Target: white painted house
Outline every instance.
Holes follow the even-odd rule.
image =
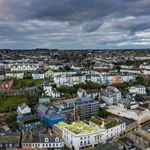
[[[50,85],[45,85],[44,84],[43,89],[45,93],[45,95],[55,98],[60,97],[60,93],[54,88]]]
[[[121,91],[119,91],[116,87],[110,86],[107,87],[107,88],[103,90],[102,88],[101,91],[101,96],[102,100],[104,100],[108,105],[117,104],[118,102],[121,98]]]
[[[27,104],[23,103],[22,105],[18,106],[17,111],[18,115],[22,115],[26,114],[31,113],[31,109]]]

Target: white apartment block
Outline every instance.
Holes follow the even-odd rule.
[[[63,86],[72,86],[76,84],[83,83],[85,83],[86,79],[86,76],[70,76],[72,75],[68,76],[64,75],[65,76],[60,76],[54,77],[54,82],[58,87]]]

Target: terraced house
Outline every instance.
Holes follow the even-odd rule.
[[[16,71],[29,72],[36,71],[39,67],[39,65],[37,64],[20,64],[16,65],[12,65],[10,69],[12,73],[13,72],[15,71],[16,73]]]
[[[58,137],[55,135],[43,134],[37,133],[31,134],[33,133],[23,133],[22,138],[22,140],[21,147],[26,149],[33,148],[31,149],[36,148],[47,148],[52,150],[57,149],[63,149],[64,145],[64,141],[63,139]]]

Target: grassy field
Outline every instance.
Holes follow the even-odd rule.
[[[16,79],[15,81],[14,79],[13,87],[14,89],[18,89],[23,88],[36,86],[41,85],[43,82],[43,80],[39,80],[27,79]]]
[[[6,108],[11,108],[16,107],[20,104],[24,102],[27,102],[29,100],[27,98],[20,96],[10,96],[6,98],[1,105],[1,107]]]

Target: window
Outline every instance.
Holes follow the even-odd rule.
[[[97,136],[97,140],[99,140],[99,136]]]
[[[101,134],[99,137],[100,141],[101,139]]]
[[[83,144],[82,140],[80,143],[80,146],[84,145]]]

